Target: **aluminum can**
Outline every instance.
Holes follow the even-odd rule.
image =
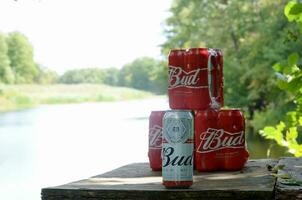
[[[223,133],[221,137],[222,146],[226,148],[222,148],[222,152],[224,155],[224,170],[239,170],[243,168],[248,159],[249,155],[246,145],[245,138],[245,119],[243,113],[238,109],[224,109],[219,112],[218,117],[218,126],[220,130],[223,130]]]
[[[219,109],[223,104],[223,64],[222,53],[219,49],[197,48],[192,48],[187,50],[179,49],[171,50],[168,57],[169,72],[168,95],[170,108],[175,109],[203,110],[209,108],[214,108]]]
[[[185,72],[186,68],[186,58],[187,58],[185,49],[173,49],[169,51],[168,62],[168,68],[169,66],[168,73],[169,79],[168,86],[169,106],[173,109],[185,109],[189,106],[187,106],[186,98],[184,98],[184,94],[190,92],[191,94],[190,88],[188,87],[184,87],[185,83],[181,83],[181,78],[184,77]]]
[[[215,99],[220,105],[222,108],[224,105],[224,86],[223,67],[223,55],[221,50],[219,49],[211,49],[216,52],[212,53],[215,56],[212,56],[213,70],[213,80],[214,78],[213,85],[214,85],[213,90],[214,94],[212,95],[217,99]]]
[[[168,188],[186,188],[190,187],[193,183],[193,160],[194,138],[194,118],[191,111],[185,110],[172,110],[165,113],[163,120],[163,132],[162,169],[163,185]]]
[[[162,161],[161,157],[162,145],[162,122],[165,111],[152,111],[149,118],[149,144],[148,153],[150,168],[154,171],[160,171],[162,168]]]
[[[242,112],[238,109],[223,109],[219,111],[208,109],[210,110],[196,111],[195,114],[195,168],[199,171],[235,170],[239,170],[243,168],[249,156],[246,146],[245,137],[245,120]]]
[[[221,165],[220,160],[207,160],[204,156],[202,148],[205,142],[203,141],[203,137],[206,137],[209,131],[213,129],[210,128],[217,128],[218,111],[217,111],[213,109],[207,109],[209,110],[205,110],[195,111],[195,121],[194,125],[195,129],[195,135],[194,142],[195,140],[194,149],[194,168],[199,171],[212,171],[217,170],[219,169]]]

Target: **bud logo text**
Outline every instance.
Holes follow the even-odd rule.
[[[154,125],[149,131],[149,148],[152,149],[161,149],[162,145],[162,127],[158,126],[159,125]]]
[[[198,85],[199,77],[201,73],[204,70],[208,70],[205,68],[201,69],[201,68],[196,69],[189,72],[182,70],[182,68],[178,67],[169,66],[169,87],[167,88],[171,89],[180,87],[197,88],[206,88],[209,86],[200,86]]]
[[[200,136],[200,143],[196,151],[200,153],[205,153],[228,148],[244,148],[245,140],[244,135],[244,131],[236,132],[237,133],[232,133],[225,131],[222,129],[218,129],[208,128],[206,132],[203,132]]]

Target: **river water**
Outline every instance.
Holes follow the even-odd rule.
[[[0,199],[7,200],[39,200],[41,188],[58,185],[100,174],[129,163],[138,162],[147,162],[148,140],[148,116],[152,110],[168,110],[167,98],[154,98],[153,99],[103,103],[88,103],[61,105],[41,106],[37,108],[4,113],[0,113]],[[261,138],[256,134],[247,134],[249,149],[252,158],[261,158],[266,157],[268,147],[272,148],[270,156],[275,157],[284,156],[284,150],[272,145]]]

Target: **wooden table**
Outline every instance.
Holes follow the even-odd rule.
[[[271,175],[272,172],[268,170],[268,166],[276,166],[278,162],[286,165],[284,169],[279,173],[286,173],[286,170],[291,172],[294,171],[294,174],[299,174],[298,179],[302,173],[302,159],[284,158],[279,161],[270,159],[250,160],[242,171],[228,172],[194,173],[194,185],[189,189],[167,189],[162,186],[161,172],[154,172],[150,170],[148,163],[136,163],[127,165],[106,173],[86,179],[55,187],[51,187],[42,189],[42,200],[85,200],[108,199],[148,199],[152,200],[163,199],[203,199],[207,200],[216,199],[247,199],[254,200],[259,199],[263,200],[268,199],[302,199],[302,186],[294,186],[296,187],[282,185],[276,177]],[[291,166],[286,164],[290,162]]]

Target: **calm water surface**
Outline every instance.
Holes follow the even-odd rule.
[[[39,200],[41,188],[51,186],[59,185],[99,174],[132,162],[147,162],[148,130],[148,117],[151,110],[159,110],[168,109],[168,101],[164,98],[154,98],[155,99],[107,103],[90,103],[63,105],[42,106],[38,108],[0,114],[0,199],[7,200]],[[267,149],[271,148],[271,157],[283,156],[285,151],[265,141],[256,134],[247,134],[249,147],[252,158],[261,158],[266,157]]]

